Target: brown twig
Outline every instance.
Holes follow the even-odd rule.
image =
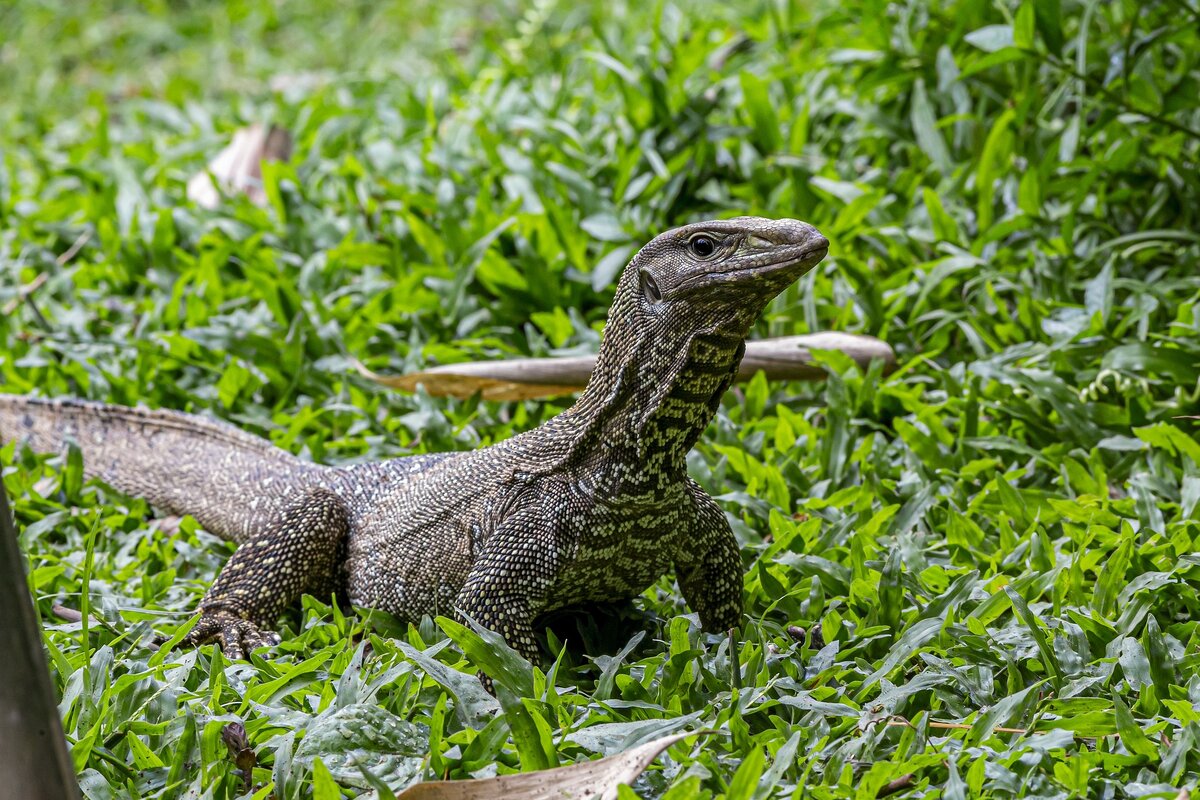
[[[876,798],[883,798],[902,791],[911,787],[915,781],[915,775],[910,773],[893,780],[881,787],[876,794]]]
[[[66,622],[75,623],[82,622],[83,616],[80,611],[56,603],[50,608],[54,616]],[[115,636],[122,636],[124,634],[107,621],[90,614],[88,623],[102,627]],[[152,650],[158,650],[168,639],[156,632],[154,638],[146,643],[146,647]]]
[[[68,263],[75,257],[91,238],[92,234],[90,230],[82,232],[69,248],[63,253],[56,258],[56,264],[60,267],[64,266]]]
[[[30,295],[36,291],[48,280],[48,273],[39,273],[31,282],[22,286],[18,290],[17,295],[4,305],[0,311],[6,316],[13,314],[21,303]]]
[[[18,289],[17,295],[7,303],[0,310],[6,316],[13,314],[21,302],[28,301],[34,313],[41,318],[39,311],[29,298],[47,282],[49,274],[42,272],[35,276],[33,280]],[[60,267],[64,266],[75,257],[91,238],[91,231],[84,231],[76,239],[69,248],[55,259],[55,263]]]
[[[57,617],[67,622],[77,623],[82,621],[82,615],[80,611],[66,607],[60,604],[54,604],[51,609],[53,614]]]

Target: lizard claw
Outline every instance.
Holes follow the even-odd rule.
[[[218,641],[227,658],[234,660],[246,659],[246,654],[256,649],[280,644],[281,638],[276,632],[261,629],[253,622],[231,614],[218,612],[213,613],[203,612],[197,624],[181,642],[180,646],[195,647],[212,640]]]

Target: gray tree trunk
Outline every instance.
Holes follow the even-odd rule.
[[[41,634],[27,585],[23,560],[5,491],[0,483],[0,797],[27,800],[65,800],[79,797],[78,785],[67,749],[47,664],[43,651]]]

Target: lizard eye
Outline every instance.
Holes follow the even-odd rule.
[[[653,304],[661,301],[662,297],[661,292],[654,278],[647,272],[643,271],[641,274],[641,281],[643,293],[648,302]]]
[[[704,235],[698,235],[690,240],[690,246],[693,253],[700,258],[706,258],[710,256],[715,252],[716,248],[715,242],[709,237]]]

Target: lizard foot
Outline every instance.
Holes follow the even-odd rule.
[[[180,643],[180,646],[194,647],[212,640],[218,641],[225,655],[232,660],[244,659],[248,653],[256,649],[273,646],[280,643],[281,637],[273,631],[262,630],[252,622],[228,613],[215,612],[215,613],[204,612],[196,625]]]

